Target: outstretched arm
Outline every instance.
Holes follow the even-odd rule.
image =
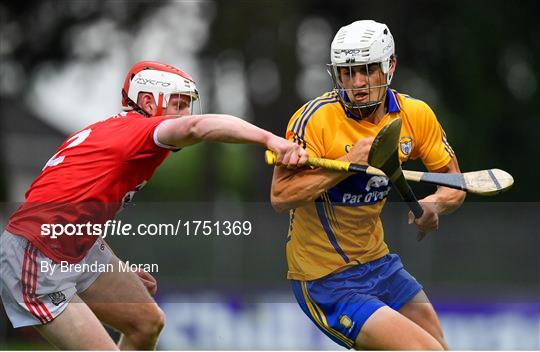
[[[180,147],[184,147],[198,143],[202,141],[255,144],[268,148],[276,153],[278,163],[291,167],[302,166],[307,160],[307,153],[298,145],[277,136],[246,121],[230,115],[214,114],[207,114],[203,115],[193,115],[165,121],[160,125],[157,133],[157,137],[160,143]]]

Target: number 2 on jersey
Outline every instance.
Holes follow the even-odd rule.
[[[63,148],[50,158],[46,164],[43,168],[42,171],[46,169],[47,167],[56,166],[60,164],[65,160],[65,156],[58,156],[67,149],[74,147],[82,143],[90,134],[92,130],[90,129],[86,129],[79,132],[68,139],[68,142],[71,141],[65,148]]]

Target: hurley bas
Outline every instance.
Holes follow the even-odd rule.
[[[56,263],[46,260],[42,260],[40,264],[40,269],[41,273],[45,273],[51,276],[56,272],[65,273],[86,273],[90,272],[94,273],[115,272],[143,272],[156,273],[160,271],[157,263],[150,264],[139,264],[131,263],[128,261],[124,262],[120,261],[116,264],[111,263],[107,264],[95,262],[93,263],[79,263],[71,264],[66,261],[61,261],[60,263]]]

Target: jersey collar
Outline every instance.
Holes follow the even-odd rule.
[[[400,107],[395,95],[398,93],[388,87],[387,90],[387,109],[388,113],[395,113],[400,112]]]

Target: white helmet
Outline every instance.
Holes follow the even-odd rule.
[[[335,89],[347,107],[360,109],[379,105],[384,98],[384,94],[373,101],[363,104],[354,104],[350,102],[345,94],[343,94],[345,90],[341,82],[339,72],[339,67],[349,67],[361,65],[365,65],[367,71],[367,65],[375,63],[380,63],[381,72],[386,75],[386,84],[376,86],[368,85],[367,90],[390,85],[393,76],[389,73],[392,58],[395,52],[394,41],[389,29],[385,24],[379,23],[372,20],[361,20],[343,27],[338,31],[331,44],[331,64],[329,64],[329,72],[332,77]]]
[[[175,67],[162,63],[150,61],[142,61],[134,65],[127,74],[122,91],[122,107],[124,111],[135,110],[145,115],[149,115],[142,109],[136,103],[140,92],[147,92],[153,94],[158,110],[157,115],[161,115],[162,111],[166,108],[170,97],[173,94],[188,95],[193,101],[198,99],[199,95],[194,81],[187,73]]]

